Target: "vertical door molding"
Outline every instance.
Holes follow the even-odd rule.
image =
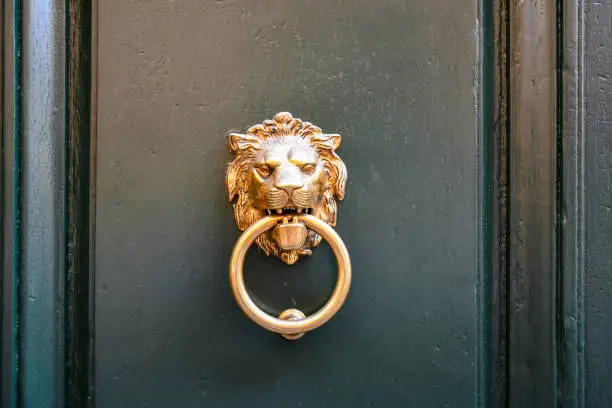
[[[484,12],[485,71],[483,80],[490,104],[483,104],[485,156],[485,185],[489,207],[485,210],[489,218],[489,222],[485,223],[486,233],[485,245],[489,245],[485,252],[485,256],[489,256],[488,265],[488,299],[490,311],[490,326],[488,331],[489,349],[489,405],[493,408],[507,408],[508,392],[507,374],[508,368],[508,333],[507,329],[508,321],[508,212],[508,134],[509,130],[508,111],[509,82],[508,77],[509,24],[508,17],[510,0],[495,0],[491,2],[483,2]]]
[[[2,5],[2,136],[1,173],[2,236],[1,299],[0,303],[2,324],[1,329],[0,382],[0,406],[10,408],[17,407],[18,358],[17,351],[18,336],[17,323],[18,284],[19,245],[19,190],[17,181],[19,176],[20,161],[18,108],[20,95],[17,89],[20,72],[20,55],[16,51],[19,47],[20,38],[15,35],[20,31],[13,2],[5,1]]]
[[[94,281],[92,268],[93,250],[93,211],[95,184],[93,177],[95,150],[92,121],[94,112],[92,108],[93,89],[92,72],[94,53],[92,32],[95,1],[85,0],[67,0],[68,9],[67,40],[67,137],[67,230],[68,248],[66,272],[66,337],[66,385],[68,392],[66,404],[67,408],[81,408],[92,407],[94,387],[93,378],[94,347],[93,340],[94,325],[93,316],[93,285]]]
[[[26,0],[21,3],[22,29],[22,101],[21,105],[22,131],[21,137],[22,161],[20,184],[22,189],[21,246],[19,321],[20,338],[19,347],[21,404],[26,408],[47,408],[64,406],[64,379],[65,349],[64,336],[65,314],[64,310],[66,245],[66,196],[66,119],[65,98],[66,88],[65,53],[66,46],[65,31],[65,0],[52,0],[46,1]]]
[[[563,406],[572,408],[593,407],[607,407],[612,405],[612,350],[609,345],[612,334],[612,296],[612,173],[612,85],[610,69],[612,65],[612,1],[564,0],[563,5],[563,56],[562,117],[564,150],[562,160],[564,181],[563,198],[565,210],[564,216],[562,294],[561,302],[563,324],[560,328],[560,368],[562,399]]]
[[[558,334],[558,360],[560,406],[571,408],[586,408],[584,371],[585,317],[584,309],[585,283],[585,148],[584,70],[585,66],[585,5],[583,0],[563,0],[560,18],[562,43],[559,49],[559,60],[562,65],[562,85],[559,89],[560,121],[563,148],[560,157],[562,184],[560,191],[563,207],[562,240],[559,247],[562,252],[562,262],[560,266],[558,304],[559,315]]]
[[[556,117],[556,37],[557,9],[555,0],[511,1],[509,7],[509,88],[508,111],[509,125],[508,142],[509,156],[508,179],[509,196],[508,229],[509,243],[508,262],[508,406],[513,408],[526,407],[554,407],[556,403],[555,309],[557,258],[556,244],[557,234],[557,187],[556,156],[557,152]]]
[[[91,407],[92,317],[90,298],[90,201],[91,44],[91,2],[86,0],[25,0],[3,3],[3,13],[2,162],[2,351],[0,365],[2,373],[0,405],[11,408]]]

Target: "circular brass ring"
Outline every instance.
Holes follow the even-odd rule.
[[[299,221],[319,234],[329,243],[337,259],[338,271],[336,286],[332,295],[326,304],[315,313],[300,320],[284,320],[269,315],[257,306],[249,295],[244,281],[243,270],[243,264],[248,249],[258,236],[276,226],[281,218],[277,216],[268,216],[252,224],[238,239],[232,253],[230,263],[230,283],[237,303],[250,319],[259,325],[269,330],[280,334],[291,335],[308,332],[321,326],[331,319],[342,306],[349,292],[351,280],[351,265],[349,255],[345,245],[340,237],[333,228],[323,221],[311,215],[298,215]]]

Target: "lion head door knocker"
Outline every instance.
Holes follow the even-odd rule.
[[[245,134],[231,133],[229,137],[230,149],[236,156],[227,169],[226,184],[230,201],[234,203],[234,214],[239,230],[244,231],[236,243],[230,260],[230,282],[237,302],[244,312],[256,323],[289,339],[298,339],[306,332],[321,326],[331,319],[344,303],[350,287],[351,277],[351,266],[348,252],[342,240],[332,227],[336,226],[337,212],[336,199],[342,200],[344,196],[347,174],[345,165],[336,152],[341,140],[340,134],[324,134],[320,128],[294,117],[289,112],[282,112],[275,115],[273,119],[250,127]],[[338,267],[338,276],[335,290],[326,304],[314,314],[307,316],[297,309],[286,309],[278,318],[268,315],[253,302],[245,286],[243,275],[243,262],[248,249],[254,241],[268,255],[277,256],[288,265],[292,265],[303,255],[310,255],[323,238],[328,241],[337,259]]]

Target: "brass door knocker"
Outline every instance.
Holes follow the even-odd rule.
[[[286,111],[275,115],[273,119],[250,127],[245,134],[230,133],[229,137],[230,149],[236,156],[227,169],[226,182],[230,202],[234,202],[234,214],[238,227],[243,233],[235,244],[230,261],[230,283],[238,305],[255,323],[288,339],[294,340],[329,321],[341,307],[347,297],[351,281],[351,265],[348,252],[342,240],[332,227],[336,226],[337,214],[337,200],[343,200],[347,175],[346,167],[336,152],[341,140],[340,134],[323,134],[320,128],[296,118]],[[288,265],[292,265],[303,255],[310,255],[323,238],[327,240],[337,259],[338,275],[335,289],[330,299],[319,311],[307,317],[297,309],[287,309],[277,317],[270,316],[257,306],[251,298],[245,286],[243,275],[243,265],[247,250],[255,242],[268,255],[275,255]]]

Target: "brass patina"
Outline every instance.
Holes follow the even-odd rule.
[[[320,128],[296,118],[286,111],[275,115],[273,119],[251,127],[245,134],[230,133],[230,148],[236,155],[227,170],[226,183],[230,201],[234,201],[234,215],[239,228],[243,232],[234,246],[230,261],[230,282],[235,299],[245,314],[262,327],[277,333],[290,340],[297,340],[307,332],[321,326],[331,319],[342,306],[348,294],[351,282],[351,264],[347,248],[339,235],[332,227],[336,225],[337,213],[336,199],[343,200],[347,175],[345,165],[335,152],[340,144],[340,135],[323,133]],[[310,255],[323,238],[327,240],[337,259],[338,271],[336,286],[330,299],[320,310],[309,316],[294,308],[284,310],[278,317],[270,316],[253,301],[245,285],[243,270],[244,259],[249,248],[254,242],[268,254],[276,255],[289,265],[294,264],[301,255]]]
[[[280,224],[256,238],[256,243],[266,254],[278,256],[287,264],[294,264],[301,255],[310,255],[312,251],[321,241],[321,236],[311,229],[307,229],[298,219],[300,214],[309,214],[322,220],[332,227],[336,225],[337,215],[336,199],[343,200],[347,175],[346,166],[336,153],[341,141],[341,135],[323,133],[321,129],[308,122],[295,118],[289,112],[279,112],[272,119],[250,127],[245,134],[233,133],[229,135],[230,149],[236,156],[227,169],[226,185],[230,201],[234,202],[234,213],[239,230],[244,231],[251,225],[266,216],[277,214],[282,216]]]
[[[307,227],[314,230],[326,240],[336,257],[338,266],[336,285],[331,297],[323,307],[312,315],[306,316],[299,310],[294,308],[285,310],[277,317],[269,315],[256,304],[245,285],[243,269],[245,256],[252,243],[263,234],[278,226],[281,216],[275,215],[262,218],[249,227],[240,237],[236,243],[231,255],[229,271],[230,284],[235,298],[239,306],[249,318],[259,325],[271,331],[278,333],[291,340],[298,340],[302,334],[315,329],[326,323],[337,313],[344,303],[350,289],[352,273],[350,258],[346,246],[336,231],[325,222],[311,215],[302,214],[296,217]]]

